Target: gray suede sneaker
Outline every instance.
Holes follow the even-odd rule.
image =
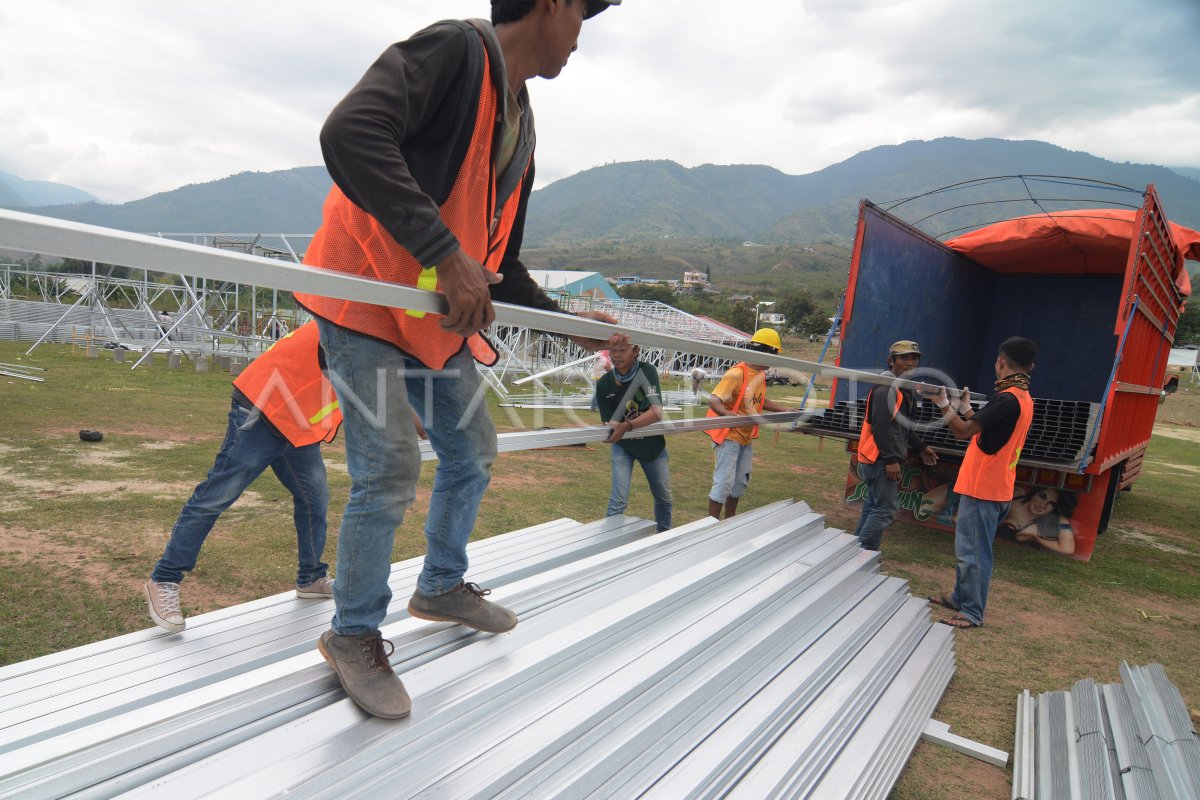
[[[407,716],[411,709],[411,700],[403,684],[393,670],[388,660],[392,650],[391,642],[382,638],[378,630],[360,636],[336,634],[333,630],[327,630],[318,640],[318,650],[334,670],[348,696],[364,710],[377,717],[395,719]]]
[[[186,622],[180,608],[180,583],[156,583],[151,579],[144,584],[144,593],[148,602],[149,615],[157,626],[171,632],[182,632],[186,627]]]
[[[333,597],[333,587],[334,579],[329,576],[325,576],[309,584],[296,587],[296,594],[298,598],[305,599],[328,599]]]
[[[491,592],[473,583],[461,583],[446,594],[429,597],[416,591],[409,602],[408,611],[413,617],[433,621],[455,622],[481,631],[497,633],[507,632],[515,627],[518,621],[516,615],[510,610],[483,598]]]

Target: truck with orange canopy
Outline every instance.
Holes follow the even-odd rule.
[[[996,347],[1010,335],[1026,336],[1038,342],[1039,352],[1030,390],[1034,400],[1034,420],[1019,461],[1015,496],[998,536],[1085,560],[1090,559],[1097,534],[1107,529],[1118,492],[1131,487],[1138,476],[1160,402],[1175,329],[1191,289],[1185,259],[1200,260],[1200,233],[1168,221],[1153,186],[1148,186],[1137,209],[1095,208],[1049,211],[992,224],[941,242],[867,200],[861,203],[840,327],[839,367],[881,370],[891,341],[916,339],[924,355],[920,369],[904,377],[991,392]],[[952,487],[967,443],[957,441],[942,424],[932,404],[921,401],[912,420],[941,459],[931,468],[910,459],[900,485],[901,519],[952,531],[957,502]],[[855,472],[854,453],[869,387],[840,378],[831,389],[830,406],[805,432],[845,439],[851,456],[844,500],[853,506],[865,491]]]

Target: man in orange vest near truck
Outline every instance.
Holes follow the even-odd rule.
[[[342,419],[335,394],[322,372],[323,367],[316,323],[310,321],[274,344],[236,377],[226,436],[205,481],[198,485],[178,516],[167,545],[144,587],[152,620],[167,631],[180,632],[187,626],[180,605],[180,586],[185,572],[194,570],[201,547],[219,517],[268,466],[292,495],[298,548],[297,597],[304,598],[330,598],[333,581],[327,577],[328,565],[322,561],[327,529],[328,485],[319,443],[333,440]]]
[[[514,612],[484,598],[489,592],[465,580],[468,544],[498,445],[474,362],[495,363],[496,353],[481,334],[494,320],[493,300],[553,311],[562,310],[530,277],[519,256],[528,199],[534,183],[534,128],[526,80],[557,77],[576,48],[583,21],[621,0],[491,0],[491,20],[443,21],[389,47],[330,115],[320,135],[325,161],[334,183],[323,208],[323,222],[304,258],[310,266],[444,293],[448,308],[446,316],[302,293],[295,298],[316,316],[345,420],[347,463],[353,487],[340,525],[332,625],[317,645],[350,697],[370,714],[393,719],[409,714],[412,701],[388,660],[389,649],[380,631],[391,597],[388,581],[395,532],[415,494],[421,464],[410,413],[420,416],[438,460],[425,526],[426,557],[407,611],[416,618],[454,622],[487,632],[506,632],[518,624]],[[572,339],[592,351],[629,340],[617,334],[606,341]],[[609,315],[585,312],[580,315],[615,323]]]
[[[753,440],[758,436],[758,425],[714,429],[704,432],[712,439],[716,458],[708,505],[709,516],[721,519],[722,508],[726,519],[735,515],[739,501],[748,486],[753,464]],[[787,411],[787,407],[768,399],[763,366],[752,364],[749,358],[728,369],[710,395],[708,416],[751,416],[761,414],[764,410],[776,412]],[[748,348],[756,353],[781,353],[781,339],[775,329],[761,328],[753,336]]]
[[[994,366],[996,378],[995,392],[978,412],[972,409],[965,389],[959,400],[952,404],[948,401],[945,389],[925,395],[933,398],[955,438],[970,441],[954,486],[954,492],[960,496],[955,531],[956,581],[952,595],[930,596],[930,602],[959,612],[954,617],[938,621],[962,629],[982,627],[993,565],[993,538],[1014,494],[1016,467],[1033,417],[1033,402],[1028,390],[1037,351],[1037,344],[1023,337],[1010,337],[1001,344]]]
[[[861,515],[855,533],[862,548],[875,551],[880,549],[883,533],[899,512],[898,493],[903,463],[911,452],[919,453],[925,465],[937,464],[937,454],[920,438],[912,424],[915,395],[912,390],[898,387],[874,386],[869,392],[857,450],[857,473],[866,488]],[[891,374],[900,377],[918,367],[922,355],[916,341],[902,340],[892,344],[889,350],[888,367]]]

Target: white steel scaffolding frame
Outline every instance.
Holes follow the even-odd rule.
[[[175,273],[284,291],[302,291],[342,299],[440,314],[448,312],[446,300],[440,293],[328,271],[300,264],[116,230],[0,209],[0,246],[9,249],[150,270],[169,264]],[[617,326],[573,315],[501,303],[494,303],[496,323],[567,336],[607,339],[615,332],[627,333],[633,342],[644,347],[740,362],[746,357],[746,350],[726,343],[691,339],[678,335],[623,325]],[[864,371],[847,369],[772,353],[754,353],[754,361],[764,367],[778,367],[828,377],[847,378],[866,384],[924,386],[920,383]],[[567,360],[579,356],[567,351]]]

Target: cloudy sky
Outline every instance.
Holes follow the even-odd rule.
[[[608,162],[662,158],[685,164],[763,163],[795,175],[812,172],[875,146],[939,137],[1037,139],[1118,161],[1200,167],[1200,67],[1193,53],[1200,36],[1200,1],[1186,0],[628,0],[584,25],[579,49],[559,79],[531,84],[539,131],[538,185]],[[321,163],[316,135],[326,114],[385,46],[442,17],[488,16],[485,0],[286,0],[9,0],[0,5],[0,109],[0,169],[27,179],[71,183],[109,202],[121,202],[247,170],[267,171]]]

